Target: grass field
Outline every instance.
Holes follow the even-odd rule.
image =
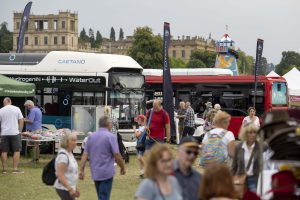
[[[29,164],[30,159],[21,158],[20,169],[24,171],[24,174],[11,174],[12,159],[10,156],[9,161],[9,170],[7,174],[0,174],[0,200],[16,200],[20,199],[27,200],[50,200],[59,199],[53,187],[44,185],[41,179],[41,175],[43,167],[52,157],[46,155],[42,155],[39,164]],[[137,161],[135,155],[130,155],[130,162],[126,166],[126,176],[121,176],[119,172],[119,168],[117,168],[117,173],[114,179],[111,200],[124,200],[133,199],[136,190],[141,180],[139,177],[139,173]],[[80,200],[92,200],[97,199],[93,181],[91,179],[89,165],[86,168],[86,177],[84,181],[79,181],[79,188],[81,193]]]

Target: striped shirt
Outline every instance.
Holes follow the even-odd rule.
[[[190,127],[194,127],[195,125],[195,121],[194,110],[190,107],[188,107],[185,113],[185,116],[184,125]]]

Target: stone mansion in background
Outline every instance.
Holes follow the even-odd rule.
[[[55,50],[60,51],[76,51],[100,53],[119,54],[126,55],[133,42],[133,36],[128,36],[122,40],[114,41],[104,38],[102,43],[99,48],[91,48],[90,43],[78,44],[78,14],[67,11],[60,11],[57,15],[53,14],[45,15],[30,15],[24,38],[23,51],[25,53],[33,52],[38,53],[44,53]],[[175,58],[179,58],[185,61],[188,61],[192,52],[198,50],[202,50],[215,51],[215,42],[210,37],[206,39],[197,36],[193,37],[187,36],[183,36],[176,39],[172,38],[169,49],[169,56]],[[15,51],[17,47],[18,36],[22,17],[22,13],[14,13],[13,20],[13,51]]]

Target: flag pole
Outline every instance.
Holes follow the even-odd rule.
[[[26,29],[29,19],[30,10],[31,10],[32,3],[31,1],[27,3],[24,9],[22,17],[21,22],[19,33],[19,37],[18,37],[16,53],[22,53],[23,49],[23,42]]]
[[[173,87],[171,77],[169,62],[169,58],[168,53],[171,35],[170,32],[170,24],[166,22],[164,24],[163,46],[163,106],[166,111],[169,115],[170,121],[170,138],[172,143],[176,137],[176,131],[174,117],[174,113],[173,92]]]
[[[260,76],[261,61],[263,50],[263,42],[265,42],[261,39],[257,39],[256,55],[255,68],[254,73],[255,75],[255,79],[254,94],[253,106],[255,109],[256,103],[257,86],[257,85],[259,74]]]

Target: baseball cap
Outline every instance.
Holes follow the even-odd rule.
[[[143,115],[138,115],[137,120],[139,120],[139,119],[143,121],[147,118]]]
[[[180,142],[179,145],[180,146],[188,147],[192,147],[199,148],[199,144],[198,144],[197,140],[190,136],[186,136],[188,137],[183,137]]]

